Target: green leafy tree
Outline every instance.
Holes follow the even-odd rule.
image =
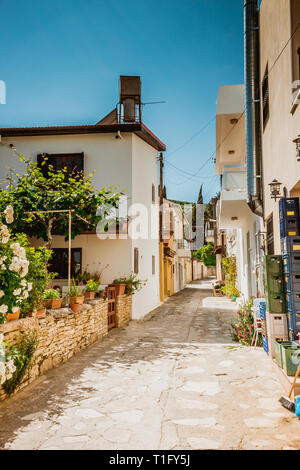
[[[213,253],[214,249],[214,247],[213,243],[209,243],[207,244],[202,246],[194,255],[195,258],[199,259],[203,262],[206,267],[211,267],[216,266],[216,257]]]
[[[74,209],[72,216],[72,229],[71,238],[73,239],[83,231],[95,229],[98,222],[103,220],[110,213],[112,208],[117,208],[120,195],[112,187],[95,190],[92,184],[93,173],[86,176],[81,172],[69,174],[66,167],[56,171],[52,165],[48,164],[47,157],[43,157],[41,165],[26,159],[22,154],[18,154],[19,159],[24,165],[24,171],[21,175],[17,173],[7,176],[8,186],[0,192],[0,212],[9,204],[13,205],[15,216],[12,228],[15,232],[25,232],[28,236],[44,239],[46,247],[50,248],[52,243],[53,235],[63,235],[68,241],[68,213],[44,213],[28,214],[28,212]]]

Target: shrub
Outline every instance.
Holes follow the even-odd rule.
[[[38,322],[32,322],[31,320],[30,324],[24,323],[24,329],[21,334],[21,338],[13,350],[14,352],[14,367],[15,369],[10,378],[4,382],[2,386],[7,394],[12,394],[15,390],[18,385],[20,385],[23,379],[31,364],[32,359],[35,352],[37,348],[39,340],[39,335]]]
[[[245,301],[241,306],[237,313],[238,319],[236,322],[232,322],[231,326],[232,328],[232,339],[239,342],[244,345],[251,345],[252,340],[254,335],[254,320],[251,309],[253,305],[253,301],[252,297],[249,301]],[[260,337],[257,344],[260,346],[262,345],[261,339]]]
[[[94,280],[89,280],[86,284],[85,288],[85,292],[97,292],[99,286],[99,282],[93,281]]]
[[[214,245],[211,242],[207,244],[202,246],[194,255],[194,257],[201,260],[206,267],[212,267],[216,266],[216,255],[213,254],[214,249]]]
[[[36,249],[28,246],[28,241],[25,234],[15,236],[16,241],[17,240],[25,246],[26,254],[29,264],[28,272],[26,278],[27,281],[32,288],[28,296],[23,301],[21,304],[21,310],[22,316],[39,308],[42,306],[45,290],[50,286],[55,274],[48,271],[48,263],[52,255],[52,251],[44,247]]]
[[[12,206],[8,206],[0,216],[0,303],[0,323],[6,322],[6,314],[17,312],[21,304],[28,296],[32,286],[25,277],[27,275],[29,267],[29,261],[26,256],[26,252],[23,245],[11,237],[11,233],[6,224],[11,224],[14,219],[14,211]]]
[[[46,300],[51,300],[60,299],[60,292],[56,289],[47,289],[44,293],[43,298]]]

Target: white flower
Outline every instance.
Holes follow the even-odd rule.
[[[22,259],[15,256],[14,256],[9,267],[10,270],[18,273],[21,277],[25,277],[28,272],[29,261],[26,259]]]
[[[5,295],[4,291],[0,290],[0,298],[1,298]]]
[[[21,283],[20,283],[22,287],[26,287],[27,283],[26,280],[22,279]]]
[[[12,313],[16,313],[19,309],[19,308],[20,307],[16,306],[12,308]]]
[[[17,243],[12,243],[11,246],[10,246],[13,251],[14,255],[20,258],[21,259],[26,259],[26,252],[24,248],[19,245],[21,244]]]
[[[7,223],[10,224],[13,222],[14,218],[14,210],[12,206],[10,205],[8,206],[7,206],[4,212],[4,215]]]
[[[15,289],[13,292],[13,295],[18,296],[21,294],[21,288],[17,288],[19,289]]]
[[[29,292],[30,291],[32,290],[32,283],[30,282],[29,281],[27,287]]]
[[[28,295],[28,291],[24,291],[23,294],[23,299],[27,299],[29,294]]]
[[[5,313],[3,314],[7,313],[8,309],[8,306],[4,304],[3,303],[0,307],[0,313]]]
[[[10,235],[9,231],[6,225],[0,223],[0,243],[5,244],[9,241]]]

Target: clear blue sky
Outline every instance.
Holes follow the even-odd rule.
[[[215,150],[215,122],[211,123],[205,130],[176,152],[172,153],[184,144],[215,116],[218,85],[243,83],[243,0],[24,0],[0,0],[1,11],[0,25],[1,60],[0,79],[6,81],[7,93],[7,105],[0,105],[0,127],[43,125],[55,125],[95,123],[115,106],[118,100],[118,79],[120,74],[141,75],[143,102],[166,100],[165,104],[144,106],[143,121],[167,145],[166,160],[189,173],[195,173]],[[185,181],[190,177],[165,164],[165,177],[168,198],[193,201],[197,199],[200,183],[204,183],[203,193],[207,202],[218,190],[218,179],[209,177],[214,175],[214,164],[209,162],[196,178]]]

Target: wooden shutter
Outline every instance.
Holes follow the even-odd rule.
[[[137,274],[138,274],[139,270],[139,252],[138,248],[134,248],[134,273]]]

